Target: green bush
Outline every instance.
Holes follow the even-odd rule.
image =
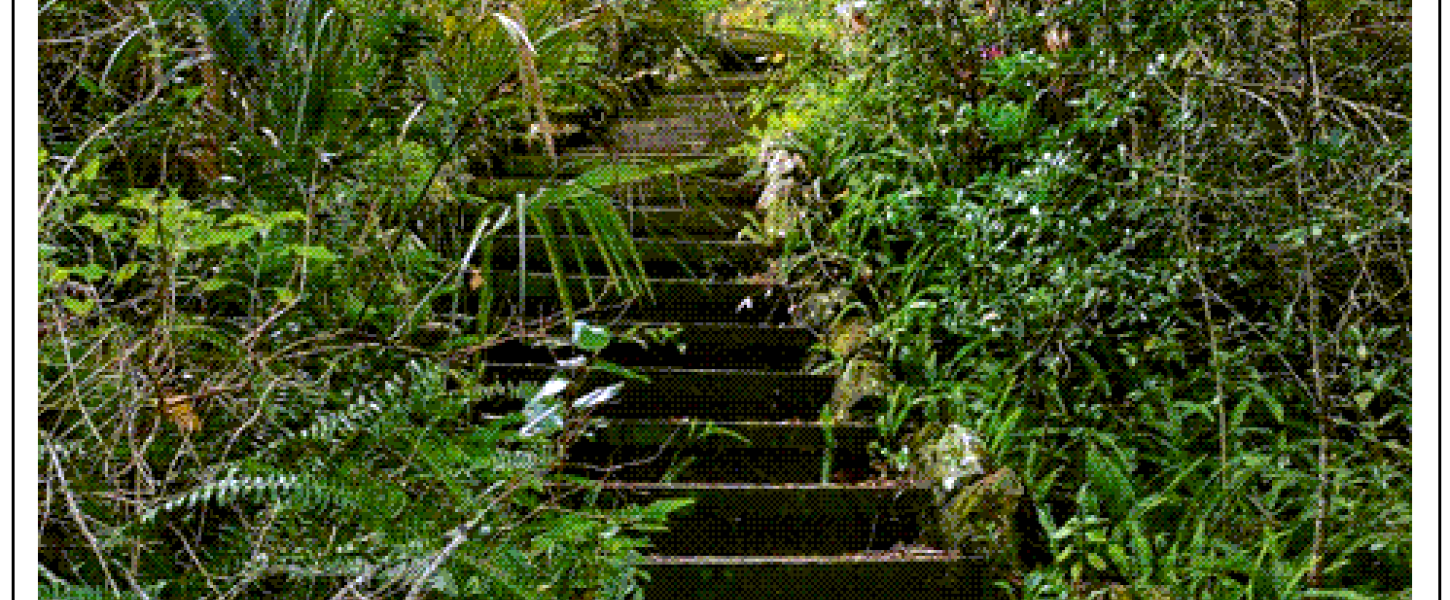
[[[348,586],[360,593],[485,597],[628,597],[636,594],[639,532],[658,528],[677,502],[612,510],[565,509],[542,490],[554,483],[578,483],[553,473],[585,410],[558,393],[487,385],[471,365],[478,352],[511,335],[551,334],[488,319],[467,276],[473,253],[516,217],[538,223],[541,209],[570,202],[584,209],[580,223],[628,289],[640,289],[639,265],[622,222],[596,190],[606,177],[625,182],[659,174],[660,169],[610,166],[504,206],[469,195],[468,141],[516,137],[574,88],[606,79],[584,66],[596,51],[588,36],[607,20],[582,16],[583,3],[531,1],[479,15],[479,3],[435,2],[400,8],[362,0],[279,2],[184,0],[98,9],[61,2],[41,6],[43,84],[55,89],[42,104],[40,170],[40,476],[42,593],[57,597],[331,597]],[[529,409],[463,432],[458,429],[496,400],[532,400]],[[524,94],[518,48],[532,44],[540,94]],[[597,335],[575,343],[590,354],[608,342]],[[532,416],[568,415],[542,431]]]
[[[1410,69],[1404,7],[1388,3],[1277,5],[1257,12],[1211,3],[1076,3],[1039,13],[1005,2],[995,20],[947,4],[934,13],[909,2],[885,1],[874,9],[871,34],[831,62],[797,68],[806,83],[763,135],[790,136],[808,158],[825,196],[840,198],[798,268],[804,275],[837,268],[809,257],[846,256],[856,261],[839,285],[853,289],[896,373],[892,427],[913,418],[965,424],[997,441],[991,451],[1027,479],[1052,537],[1057,564],[1013,587],[1018,597],[1080,597],[1125,586],[1149,597],[1296,597],[1306,589],[1340,598],[1397,591],[1409,586],[1408,300],[1409,156],[1408,79],[1386,79]],[[1046,52],[1043,33],[1071,29],[1070,48]],[[1304,75],[1304,53],[1314,55],[1315,72]]]

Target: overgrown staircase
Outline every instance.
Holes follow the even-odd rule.
[[[626,216],[652,284],[654,298],[615,298],[615,304],[587,318],[616,328],[661,328],[674,334],[661,344],[613,344],[600,358],[644,374],[650,382],[627,381],[618,397],[596,409],[594,432],[571,448],[567,470],[602,482],[601,503],[634,503],[676,497],[696,499],[671,520],[669,531],[652,537],[652,553],[642,565],[650,577],[644,594],[651,600],[674,598],[873,598],[977,598],[979,587],[974,560],[918,545],[933,504],[931,490],[923,483],[875,478],[867,445],[878,436],[874,426],[858,422],[821,424],[822,407],[830,401],[836,378],[806,373],[806,361],[818,337],[808,328],[790,324],[788,287],[758,276],[767,269],[768,249],[736,238],[755,202],[759,185],[738,182],[746,161],[722,152],[743,139],[736,109],[747,90],[764,82],[764,74],[721,75],[706,81],[670,83],[651,103],[618,121],[599,145],[563,150],[557,167],[546,157],[523,157],[502,166],[505,176],[481,183],[500,198],[544,184],[541,177],[567,175],[602,161],[722,159],[707,177],[671,177],[612,190]],[[502,306],[520,306],[528,315],[558,314],[556,283],[537,236],[524,235],[524,265],[511,239],[490,259]],[[488,372],[501,381],[543,381],[561,367],[551,350],[514,342],[494,349],[485,358]],[[567,277],[577,297],[587,284],[601,290],[609,279],[596,271]],[[611,383],[607,379],[590,379],[590,386]],[[520,299],[518,269],[525,270]]]

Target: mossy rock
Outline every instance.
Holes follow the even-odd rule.
[[[828,334],[827,345],[835,357],[852,357],[871,342],[870,334],[871,324],[869,320],[863,317],[844,317],[831,326]]]
[[[889,369],[882,361],[862,356],[850,359],[838,378],[832,395],[831,404],[832,415],[838,420],[849,419],[852,408],[863,398],[870,396],[884,396],[888,394],[890,377]]]

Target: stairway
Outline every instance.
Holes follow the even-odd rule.
[[[602,161],[723,159],[708,177],[677,178],[618,188],[613,194],[628,220],[654,290],[654,300],[618,298],[612,309],[587,317],[620,330],[638,327],[670,328],[674,337],[666,344],[616,343],[599,357],[648,376],[649,384],[629,380],[618,397],[596,410],[593,434],[570,450],[567,471],[599,481],[601,504],[639,503],[677,496],[696,499],[652,539],[652,554],[640,565],[649,575],[644,596],[650,600],[724,598],[747,600],[775,598],[977,598],[981,594],[976,561],[917,545],[934,502],[925,483],[873,479],[868,446],[878,436],[874,426],[859,421],[826,425],[817,422],[836,385],[833,376],[806,374],[805,365],[816,336],[809,329],[790,324],[787,289],[749,277],[766,269],[768,250],[736,238],[754,204],[760,186],[738,183],[746,162],[721,153],[743,139],[734,107],[764,75],[742,74],[670,85],[648,105],[621,119],[598,145],[562,151],[557,172],[547,157],[521,157],[502,167],[505,176],[479,184],[501,198],[542,185],[545,173],[568,175]],[[557,314],[555,280],[543,258],[528,258],[521,290],[517,251],[497,251],[491,260],[501,306],[520,305],[529,316]],[[559,368],[554,352],[516,342],[489,350],[485,370],[500,382],[543,381]],[[608,278],[596,272],[569,275],[567,286],[603,288]],[[524,236],[526,256],[543,256],[539,236]]]

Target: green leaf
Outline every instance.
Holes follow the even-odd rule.
[[[107,270],[103,267],[94,263],[90,263],[82,267],[75,267],[68,269],[69,274],[78,275],[89,283],[95,283],[105,277]]]
[[[132,76],[131,68],[139,55],[151,39],[149,35],[144,35],[150,27],[142,26],[134,29],[114,48],[101,74],[101,83],[105,85],[119,77]]]
[[[1125,548],[1118,544],[1111,544],[1106,547],[1106,552],[1120,571],[1127,573],[1131,571],[1134,565],[1129,558]]]
[[[101,234],[106,234],[115,231],[122,222],[122,216],[115,214],[109,214],[87,213],[79,219],[78,224]]]
[[[98,177],[101,166],[101,159],[91,159],[83,168],[77,176],[77,181],[84,182],[93,181]]]
[[[199,285],[202,292],[213,292],[218,291],[232,284],[241,284],[238,281],[227,278],[212,278],[204,281]]]
[[[573,327],[572,344],[581,350],[592,353],[601,351],[612,342],[612,334],[605,328],[592,326],[582,320],[576,320]]]
[[[291,222],[307,222],[307,218],[304,213],[297,211],[282,211],[268,214],[262,221],[261,224],[269,228],[281,224]]]
[[[124,265],[116,271],[113,277],[117,283],[123,283],[129,280],[139,272],[141,267],[141,263],[132,262]]]
[[[1116,457],[1103,453],[1096,442],[1089,445],[1084,470],[1091,488],[1103,503],[1108,516],[1117,520],[1125,518],[1133,508],[1135,495],[1131,481],[1121,462]]]
[[[642,509],[641,516],[650,520],[662,521],[671,514],[679,510],[690,506],[695,502],[695,498],[673,498],[669,499],[656,500]]]
[[[95,307],[95,300],[88,299],[82,300],[71,298],[64,298],[62,301],[65,307],[72,312],[81,316],[85,316],[91,313]]]
[[[633,380],[649,383],[650,379],[646,376],[636,372],[605,361],[595,361],[590,363],[590,367],[597,370],[618,375]]]
[[[322,246],[302,245],[288,245],[286,251],[294,255],[305,259],[316,260],[322,262],[331,262],[340,258],[330,250]]]
[[[250,225],[254,226],[261,225],[262,221],[256,216],[250,213],[238,213],[230,216],[223,220],[220,225],[221,227],[228,228],[244,225]]]
[[[575,408],[585,409],[594,407],[604,403],[616,396],[624,384],[621,382],[592,391],[581,398],[574,403]]]
[[[482,345],[490,340],[491,336],[479,334],[468,334],[462,336],[450,337],[441,343],[441,348],[445,350],[454,350],[467,347]]]
[[[276,296],[278,302],[285,304],[293,302],[297,297],[297,293],[289,288],[281,287],[275,287],[270,289]],[[354,305],[358,303],[347,303],[350,305]]]

